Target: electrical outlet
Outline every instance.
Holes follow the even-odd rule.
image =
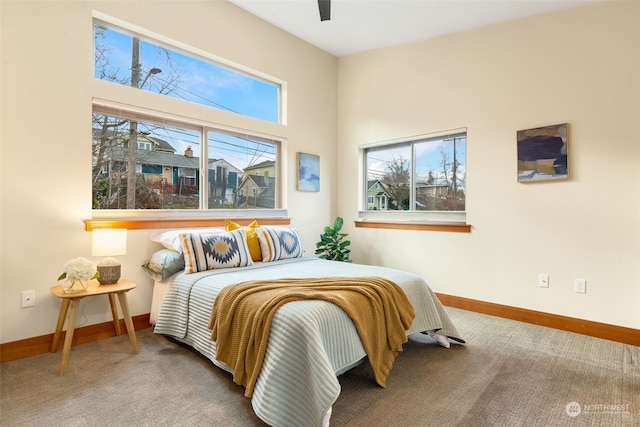
[[[545,288],[549,287],[549,276],[546,274],[539,274],[539,276],[538,283],[539,287],[545,287]]]
[[[586,293],[586,280],[584,279],[575,279],[574,284],[574,288],[575,292],[580,293]]]
[[[22,291],[21,294],[21,307],[24,308],[29,307],[33,307],[35,304],[35,292],[34,290],[31,290],[27,291]]]

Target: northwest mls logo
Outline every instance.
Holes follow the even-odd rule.
[[[606,413],[625,412],[629,412],[630,404],[587,404],[581,405],[573,400],[566,405],[565,410],[568,416],[572,417],[576,417],[582,413],[588,414],[591,413]]]
[[[571,418],[576,417],[580,414],[582,409],[581,408],[580,404],[574,401],[570,402],[566,405],[565,410],[568,416],[573,417]]]

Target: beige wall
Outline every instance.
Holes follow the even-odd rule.
[[[301,231],[309,254],[323,227],[337,213],[345,218],[356,261],[406,269],[423,275],[435,291],[640,329],[640,144],[640,80],[640,10],[637,2],[608,2],[387,49],[336,59],[225,2],[104,2],[60,1],[0,1],[1,36],[0,161],[0,343],[53,333],[59,303],[48,293],[66,259],[90,255],[90,234],[83,230],[82,219],[90,218],[90,120],[92,96],[105,96],[105,87],[92,79],[92,8],[102,12],[287,81],[289,114],[287,127],[265,126],[264,131],[286,137],[286,202],[293,225]],[[473,227],[471,234],[354,229],[358,208],[357,145],[458,127],[468,127],[468,219]],[[515,131],[560,122],[570,123],[570,181],[522,185],[516,182]],[[121,257],[124,275],[140,284],[129,296],[133,315],[149,312],[152,283],[139,266],[156,247],[148,238],[150,231],[129,232],[127,256]],[[321,155],[321,193],[295,192],[295,160],[297,151]],[[94,299],[82,303],[78,324],[84,326],[109,320],[107,300]],[[20,309],[20,291],[36,289],[36,307]],[[587,295],[577,295],[572,291],[574,277],[587,278]],[[550,274],[550,289],[537,288],[538,273]],[[211,112],[208,120],[229,119],[221,112]]]
[[[405,269],[421,274],[437,292],[640,329],[640,80],[640,2],[611,1],[338,59],[338,167],[342,184],[337,194],[338,213],[345,218],[356,261]],[[473,231],[469,234],[353,228],[358,208],[357,145],[462,127],[468,128],[467,163],[468,178],[467,215]],[[516,182],[516,130],[566,122],[570,125],[569,158],[570,177],[568,181],[524,184]],[[573,278],[587,279],[587,294],[578,294],[573,291]],[[537,287],[538,273],[550,274],[550,288]]]
[[[308,252],[313,253],[315,242],[332,215],[333,204],[336,121],[336,58],[285,33],[226,2],[220,1],[104,1],[0,1],[1,38],[1,191],[0,342],[9,342],[54,332],[59,302],[48,292],[67,260],[81,255],[99,262],[90,252],[90,233],[85,232],[82,220],[91,217],[91,181],[90,122],[92,96],[108,98],[111,90],[124,91],[93,79],[93,56],[92,9],[286,81],[288,85],[288,123],[287,127],[250,123],[260,131],[286,138],[284,165],[287,188],[284,195],[293,226],[299,229]],[[128,294],[133,315],[148,313],[150,309],[152,283],[139,266],[157,246],[149,240],[150,231],[130,231],[128,235],[128,254],[120,258],[124,276],[137,282],[139,287]],[[320,155],[323,184],[320,193],[295,192],[296,155],[298,151]],[[109,321],[107,299],[94,298],[81,303],[78,326]],[[186,115],[197,114],[211,123],[229,119],[229,112],[196,110],[180,112]],[[20,309],[21,290],[36,290],[36,305],[32,308]],[[245,120],[230,118],[235,126],[245,126]]]

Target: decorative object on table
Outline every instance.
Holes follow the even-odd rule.
[[[568,123],[553,125],[537,128],[517,131],[518,178],[518,182],[529,182],[555,180],[568,179],[567,149],[568,139]]]
[[[350,244],[350,240],[346,240],[348,233],[340,233],[343,225],[343,219],[340,217],[336,217],[332,227],[327,225],[324,229],[324,233],[320,235],[321,240],[316,243],[316,249],[315,254],[324,259],[346,262],[352,262],[349,258],[350,250],[348,247]]]
[[[113,256],[126,255],[127,229],[106,228],[104,229],[94,229],[92,232],[92,256],[106,256],[98,265],[96,270],[100,273],[98,280],[101,285],[111,284],[115,284],[121,276],[121,265]]]
[[[319,192],[319,186],[320,182],[319,179],[319,156],[317,155],[309,154],[298,152],[298,182],[297,187],[298,191],[304,191]]]
[[[69,283],[67,286],[63,286],[63,293],[71,293],[80,292],[86,290],[89,280],[96,278],[98,278],[99,274],[96,270],[95,265],[89,260],[83,257],[76,258],[66,262],[63,267],[63,273],[59,276],[57,280],[67,279]]]

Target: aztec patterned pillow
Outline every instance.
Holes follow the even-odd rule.
[[[301,240],[296,229],[290,229],[285,227],[271,226],[266,226],[255,229],[259,239],[263,262],[269,262],[281,259],[302,257],[304,252]]]
[[[209,234],[197,233],[182,234],[181,238],[183,245],[183,250],[185,261],[185,273],[192,273],[220,268],[228,268],[252,265],[253,263],[247,242],[245,229],[239,229],[228,232]]]

